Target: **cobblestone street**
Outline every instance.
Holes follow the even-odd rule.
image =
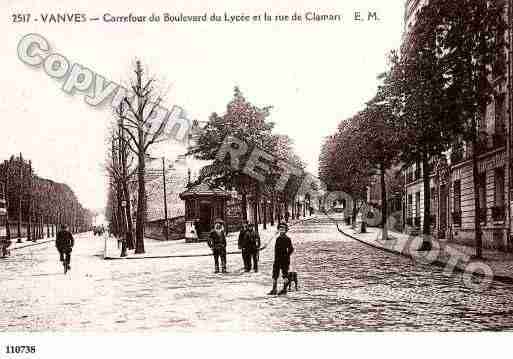
[[[52,243],[18,250],[9,258],[0,261],[1,303],[0,325],[4,331],[96,331],[121,332],[145,330],[274,331],[278,330],[307,331],[329,330],[348,331],[383,330],[387,331],[466,330],[497,330],[513,328],[513,287],[495,282],[484,294],[464,287],[461,275],[445,276],[442,269],[426,265],[414,265],[409,259],[377,250],[342,236],[330,219],[322,217],[294,226],[289,233],[296,249],[292,262],[299,275],[300,289],[284,297],[270,297],[265,294],[270,290],[273,244],[261,253],[261,269],[259,273],[243,273],[240,255],[228,255],[228,274],[214,274],[212,257],[121,260],[103,261],[104,240],[90,234],[78,236],[71,263],[72,271],[65,276]]]

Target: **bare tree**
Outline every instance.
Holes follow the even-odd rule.
[[[134,96],[130,98],[125,96],[117,108],[117,115],[120,120],[119,124],[122,130],[122,133],[128,135],[122,140],[134,154],[137,159],[137,180],[138,184],[135,251],[136,254],[145,252],[144,245],[144,228],[146,217],[146,183],[145,179],[146,169],[145,163],[150,146],[164,139],[164,132],[169,118],[167,115],[162,119],[154,118],[162,101],[161,97],[157,95],[153,85],[154,79],[143,80],[143,71],[141,67],[140,61],[137,61],[135,70],[136,80],[131,87]]]
[[[128,144],[125,138],[124,131],[121,125],[122,121],[122,119],[113,130],[110,140],[111,153],[107,161],[106,168],[109,177],[111,189],[115,194],[116,200],[116,209],[112,211],[116,216],[116,235],[121,232],[125,233],[125,240],[122,251],[124,254],[126,251],[125,245],[130,249],[134,249],[133,232],[133,224],[131,212],[131,205],[129,191],[129,183],[135,174],[136,169],[133,165],[133,156],[128,147]],[[119,228],[123,228],[122,232]]]

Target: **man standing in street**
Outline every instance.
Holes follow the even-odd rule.
[[[272,276],[273,282],[273,286],[272,290],[267,294],[271,295],[283,295],[287,293],[288,279],[288,274],[290,263],[290,257],[294,250],[291,240],[286,234],[288,230],[288,225],[282,222],[278,225],[279,235],[275,243],[275,254],[274,259]],[[277,282],[279,275],[280,271],[282,272],[283,282],[283,289],[277,294]]]
[[[226,267],[226,247],[227,243],[224,228],[224,221],[218,218],[214,223],[214,229],[210,233],[209,238],[207,243],[212,250],[215,264],[215,273],[219,273],[219,257],[221,260],[222,270],[223,274],[227,272]]]
[[[247,240],[246,248],[248,265],[246,270],[248,273],[251,269],[251,263],[253,260],[253,268],[255,272],[258,272],[258,266],[259,250],[261,243],[259,235],[255,230],[254,225],[250,223],[248,230],[246,234]]]
[[[242,258],[245,271],[248,272],[250,269],[250,264],[248,268],[248,264],[247,242],[248,236],[247,237],[248,230],[248,225],[247,221],[242,222],[242,227],[239,234],[238,241],[238,247],[242,252]]]
[[[56,238],[56,247],[60,255],[60,261],[67,263],[67,270],[70,270],[70,260],[72,249],[74,245],[74,239],[71,233],[67,229],[67,225],[62,225],[61,230],[57,233]]]

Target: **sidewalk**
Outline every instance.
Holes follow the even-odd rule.
[[[212,256],[212,252],[206,242],[192,243],[185,243],[185,239],[170,241],[155,240],[148,238],[144,239],[145,250],[145,254],[134,254],[133,251],[127,251],[127,257],[120,257],[121,250],[118,246],[117,241],[114,237],[110,238],[106,237],[104,259],[108,260],[131,259],[168,258],[182,258],[191,257]],[[276,224],[272,228],[269,224],[266,230],[263,229],[263,225],[259,225],[259,232],[261,239],[262,250],[266,249],[271,242],[277,235]],[[238,254],[242,252],[238,248],[238,236],[239,232],[232,232],[227,235],[227,254]],[[303,218],[298,220],[289,220],[289,227],[298,223],[315,218],[315,216]]]
[[[32,241],[28,241],[27,238],[22,238],[22,242],[20,243],[17,242],[17,238],[11,239],[11,245],[9,246],[9,250],[11,251],[20,249],[33,246],[39,245],[55,241],[55,237],[45,237],[34,242]]]
[[[345,225],[339,228],[340,232],[358,241],[378,249],[408,257],[417,262],[422,262],[435,265],[442,267],[451,272],[452,270],[469,273],[492,278],[502,283],[513,284],[513,253],[507,253],[483,249],[483,254],[484,260],[478,260],[471,258],[475,253],[475,248],[433,239],[432,241],[433,247],[431,251],[417,251],[423,241],[421,237],[416,237],[405,234],[389,231],[389,240],[383,241],[381,237],[382,233],[380,228],[367,227],[367,233],[361,233],[350,226]]]

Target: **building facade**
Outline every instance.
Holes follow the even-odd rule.
[[[511,71],[509,67],[506,75],[496,76],[494,80],[497,94],[489,105],[483,120],[478,124],[479,138],[477,149],[478,165],[480,213],[475,213],[472,155],[471,147],[463,143],[454,147],[439,158],[431,160],[430,199],[424,197],[422,168],[417,164],[403,170],[404,188],[403,196],[405,223],[404,231],[417,234],[423,226],[423,213],[425,201],[429,199],[431,212],[430,220],[433,236],[464,244],[475,245],[475,220],[480,222],[483,234],[483,247],[508,251],[513,250],[511,235],[511,119],[511,83]],[[405,21],[405,34],[415,21],[415,14],[426,1],[412,0],[406,2]],[[510,52],[505,50],[506,63],[511,67],[509,62]]]

